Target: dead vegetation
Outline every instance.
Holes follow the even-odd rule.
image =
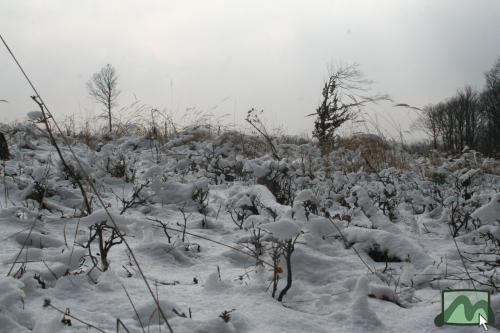
[[[390,167],[394,167],[398,169],[409,169],[409,167],[406,155],[404,151],[400,145],[393,142],[389,142],[385,139],[375,134],[359,134],[350,137],[340,138],[338,139],[337,149],[341,151],[344,150],[358,152],[361,158],[356,165],[353,165],[354,169],[357,167],[362,167],[371,172],[377,172]]]

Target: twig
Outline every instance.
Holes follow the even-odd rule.
[[[131,333],[130,332],[126,326],[124,324],[119,318],[117,318],[116,325],[116,332],[119,333],[119,328],[120,326],[124,328],[127,333]],[[144,333],[144,330],[143,331]]]
[[[185,234],[198,238],[206,240],[222,246],[226,247],[243,254],[256,259],[270,267],[274,267],[274,265],[270,264],[271,263],[265,261],[260,258],[256,258],[255,255],[246,252],[233,246],[211,239],[207,237],[191,233],[186,231]],[[166,226],[164,226],[165,229],[182,233],[183,231],[178,229]]]
[[[456,240],[455,237],[452,236],[453,241],[455,245],[457,251],[461,260],[462,264],[464,267],[466,273],[474,289],[475,291],[476,289],[476,287],[474,283],[474,279],[472,278],[466,265],[465,262],[463,255],[461,253]],[[451,226],[449,226],[450,233],[453,234],[452,229],[451,231]]]
[[[121,286],[123,289],[131,305],[138,320],[141,327],[143,333],[145,333],[145,330],[142,322],[140,317],[132,300],[131,297],[128,292],[124,285],[121,281],[119,281]]]

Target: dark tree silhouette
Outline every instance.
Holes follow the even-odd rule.
[[[486,78],[486,86],[480,97],[480,101],[484,125],[484,131],[482,131],[482,143],[484,146],[484,150],[489,153],[496,153],[500,152],[500,57],[496,62],[492,69],[485,74]]]
[[[422,126],[424,130],[431,137],[434,148],[441,146],[445,151],[460,152],[466,147],[488,154],[500,153],[500,59],[498,59],[492,69],[485,74],[486,82],[485,88],[480,92],[467,85],[463,88],[458,90],[454,96],[436,104],[430,105],[423,108],[418,124]]]
[[[367,104],[389,99],[388,95],[365,95],[369,88],[372,82],[365,79],[357,64],[351,64],[353,65],[341,66],[330,71],[329,78],[324,84],[322,94],[322,101],[316,112],[307,116],[316,116],[314,127],[313,136],[318,139],[323,154],[327,154],[331,150],[333,143],[334,135],[338,128],[346,122],[355,118],[363,106]]]
[[[10,154],[8,145],[4,135],[1,131],[0,133],[0,160],[4,160],[2,161],[9,160],[10,158]]]
[[[421,111],[421,115],[418,120],[418,128],[421,129],[429,135],[432,139],[432,144],[434,149],[438,149],[438,140],[440,135],[439,118],[439,108],[435,105],[425,105]]]
[[[112,110],[115,105],[116,100],[120,92],[117,86],[118,76],[114,67],[107,63],[99,72],[95,73],[87,84],[88,93],[95,101],[104,106],[109,125],[109,132],[112,132]]]

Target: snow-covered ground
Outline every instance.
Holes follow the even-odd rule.
[[[86,215],[80,190],[68,174],[44,131],[29,123],[5,128],[12,157],[0,165],[0,332],[68,332],[117,331],[117,318],[123,323],[118,332],[169,332],[134,260],[135,256],[174,332],[480,332],[480,327],[435,327],[434,318],[441,312],[441,289],[477,288],[491,290],[496,327],[500,329],[500,276],[500,169],[498,161],[485,159],[470,151],[450,159],[431,154],[427,157],[404,155],[404,166],[371,169],[358,152],[338,149],[325,159],[314,144],[278,144],[279,161],[272,157],[262,139],[230,132],[217,135],[204,129],[191,130],[163,142],[137,137],[98,140],[94,150],[73,139],[73,148],[106,205],[108,215],[86,182],[66,146],[58,139],[63,155],[85,186],[93,212]],[[109,268],[104,271],[99,246],[99,230],[105,241],[114,241],[107,257]],[[281,301],[277,300],[287,282],[287,249],[291,259],[292,285]],[[113,220],[124,235],[133,255],[113,230]],[[276,291],[273,299],[273,282],[277,279]],[[97,327],[90,329],[78,319]]]

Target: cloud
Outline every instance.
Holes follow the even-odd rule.
[[[315,109],[320,97],[322,82],[326,77],[328,64],[332,62],[358,62],[368,78],[374,79],[376,91],[390,94],[396,100],[419,106],[445,98],[467,81],[479,87],[483,81],[483,74],[500,54],[500,45],[496,42],[500,24],[494,13],[500,12],[500,2],[492,0],[473,1],[385,0],[332,1],[328,0],[300,1],[229,0],[207,1],[140,1],[124,0],[10,1],[6,0],[0,15],[0,29],[36,82],[57,115],[86,112],[97,108],[86,95],[85,84],[91,74],[107,63],[111,63],[119,70],[122,93],[120,102],[124,105],[138,98],[149,105],[172,108],[180,116],[188,106],[207,110],[229,95],[232,102],[225,102],[213,112],[220,114],[236,112],[236,118],[242,121],[247,110],[252,107],[264,109],[273,126],[282,125],[292,132],[312,131],[312,119],[303,117]],[[4,51],[0,53],[3,66],[0,84],[1,97],[11,102],[0,104],[0,120],[11,120],[33,109],[28,90]],[[393,114],[392,105],[375,108],[371,112],[382,112],[380,119],[390,116],[406,126],[409,121],[406,114]]]

